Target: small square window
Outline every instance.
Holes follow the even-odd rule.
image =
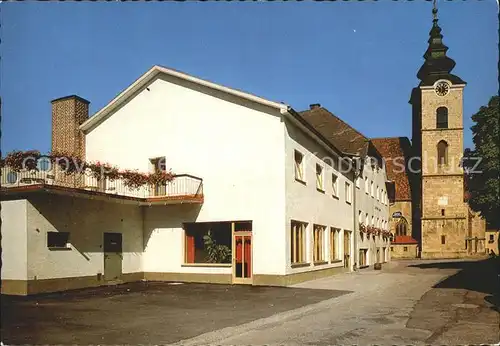
[[[50,248],[68,248],[69,246],[69,232],[47,232],[47,247]]]
[[[403,251],[407,252],[408,251],[408,247],[405,246],[403,249]]]
[[[489,243],[493,243],[494,241],[494,236],[495,235],[491,234],[489,236]]]
[[[333,174],[332,175],[332,194],[334,197],[338,197],[338,179],[337,175]]]
[[[299,180],[300,181],[304,181],[304,176],[303,171],[304,173],[303,166],[303,154],[295,150],[294,156],[295,164],[295,179]]]

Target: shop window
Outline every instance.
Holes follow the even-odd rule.
[[[231,222],[214,222],[212,223],[188,223],[184,224],[185,236],[185,263],[231,263],[232,253],[232,235]],[[251,223],[241,223],[248,225],[246,230],[251,231]]]

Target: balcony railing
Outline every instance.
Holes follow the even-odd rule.
[[[191,196],[203,196],[203,179],[186,174],[175,175],[173,180],[165,184],[149,185],[144,185],[136,189],[127,187],[122,179],[118,179],[112,181],[106,178],[102,179],[98,179],[86,173],[75,173],[67,175],[63,172],[29,170],[15,171],[8,167],[1,168],[1,184],[2,188],[10,188],[34,185],[48,185],[79,189],[98,192],[115,195],[139,198],[146,198],[148,199],[155,198]]]

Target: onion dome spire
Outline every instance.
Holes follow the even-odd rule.
[[[425,62],[421,67],[417,74],[417,76],[421,81],[420,85],[431,85],[439,79],[447,79],[456,84],[465,84],[465,82],[455,75],[451,74],[451,72],[455,66],[455,61],[446,55],[448,48],[442,41],[443,37],[441,33],[442,30],[438,23],[438,10],[436,4],[436,0],[433,0],[433,7],[432,11],[433,19],[433,24],[429,34],[428,47],[424,55]]]

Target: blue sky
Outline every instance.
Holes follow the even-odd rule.
[[[283,101],[298,110],[304,110],[312,103],[320,103],[369,137],[398,136],[411,136],[411,110],[408,102],[411,90],[418,83],[416,73],[422,63],[432,22],[431,1],[381,1],[375,2],[205,2],[167,3],[163,2],[1,3],[1,62],[0,91],[2,98],[2,151],[36,149],[50,151],[51,117],[50,100],[75,93],[91,101],[92,115],[153,65],[164,65],[218,83],[252,93],[274,101]],[[470,116],[498,92],[498,30],[497,5],[495,0],[447,1],[438,0],[439,16],[448,53],[457,63],[454,72],[467,82],[464,103],[465,146],[472,145]]]

